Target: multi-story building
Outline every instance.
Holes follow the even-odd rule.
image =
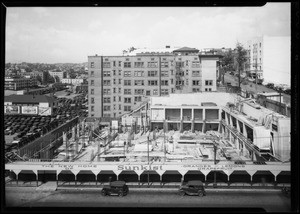
[[[18,90],[26,88],[30,88],[37,85],[37,80],[34,78],[19,78],[9,77],[5,77],[5,90]]]
[[[144,101],[147,97],[154,96],[166,96],[172,93],[186,93],[212,91],[216,91],[216,79],[218,68],[219,55],[201,55],[197,49],[184,47],[170,52],[151,52],[137,53],[136,55],[124,56],[88,56],[89,77],[88,81],[89,87],[89,117],[118,117],[127,112],[131,111],[133,107]]]
[[[55,71],[57,70],[53,71],[49,71],[49,75],[55,78],[56,77],[60,78],[59,79],[60,82],[63,78],[67,77],[66,76],[66,72],[60,71]]]
[[[291,49],[290,45],[291,45],[290,37],[273,37],[264,36],[260,37],[256,37],[249,41],[246,47],[249,51],[249,61],[249,73],[257,73],[258,78],[262,79],[266,82],[271,82],[277,84],[285,84],[290,85],[290,69]]]

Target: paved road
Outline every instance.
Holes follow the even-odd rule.
[[[226,73],[224,77],[224,81],[226,82],[230,82],[232,85],[233,86],[238,86],[238,77],[235,77],[231,75]],[[248,81],[248,84],[246,85],[241,84],[241,87],[245,90],[249,91],[256,92],[256,87],[255,83],[252,83]],[[257,91],[258,93],[267,92],[276,92],[275,90],[268,88],[263,85],[257,85]],[[289,104],[291,103],[291,100],[290,95],[284,94],[283,92],[283,102]]]
[[[159,190],[131,189],[128,195],[124,197],[112,196],[101,196],[99,190],[72,190],[42,191],[36,191],[35,188],[20,188],[13,187],[9,188],[6,188],[6,198],[7,206],[12,207],[81,207],[203,207],[255,207],[259,207],[271,212],[283,212],[290,211],[290,199],[285,196],[279,191],[274,190],[270,191],[254,190],[246,191],[240,190],[236,191],[230,190],[207,190],[207,195],[201,198],[197,196],[179,196],[177,190]]]

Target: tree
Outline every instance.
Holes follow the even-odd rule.
[[[36,80],[42,84],[43,82],[41,76],[37,75],[39,76],[36,76]]]
[[[240,91],[240,87],[241,83],[244,79],[245,78],[241,79],[241,71],[245,70],[244,69],[244,64],[246,63],[247,59],[247,50],[245,49],[244,48],[241,43],[238,42],[235,49],[235,59],[238,72],[238,86]]]
[[[225,52],[225,53],[221,59],[220,58],[221,70],[220,68],[221,74],[222,82],[224,85],[224,77],[225,73],[229,71],[233,71],[234,69],[234,55],[231,49],[229,51]]]

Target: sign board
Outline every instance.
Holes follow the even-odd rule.
[[[20,109],[19,106],[5,106],[4,111],[5,114],[19,114],[20,113],[19,110]]]
[[[116,120],[112,120],[112,129],[118,129],[118,121]]]
[[[51,115],[51,107],[39,107],[39,112],[38,110],[39,113],[37,114],[44,116]]]
[[[36,106],[22,106],[22,114],[37,114],[38,112],[38,107]]]

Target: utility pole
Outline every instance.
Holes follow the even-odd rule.
[[[255,88],[257,94],[257,58],[255,61]]]
[[[149,134],[147,137],[147,149],[148,163],[149,168],[150,170],[150,164],[149,151]],[[149,170],[148,171],[148,175],[147,173],[148,179],[148,189],[149,187],[149,179],[150,181],[149,176]]]

